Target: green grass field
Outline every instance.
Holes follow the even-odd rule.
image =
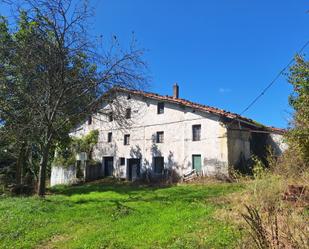
[[[216,219],[214,213],[217,209],[229,207],[215,203],[216,198],[242,189],[241,185],[224,183],[212,183],[204,185],[183,185],[161,188],[133,186],[127,183],[120,183],[108,181],[103,181],[95,183],[72,187],[59,187],[51,190],[52,193],[42,200],[36,197],[0,197],[0,248],[62,248],[182,248],[232,248],[239,236],[239,232],[233,225]]]

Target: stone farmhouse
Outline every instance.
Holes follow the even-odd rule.
[[[179,87],[176,83],[173,87],[173,96],[162,96],[157,94],[135,90],[120,88],[113,89],[117,99],[122,106],[126,124],[119,124],[113,116],[113,103],[103,102],[98,111],[73,131],[71,135],[76,136],[84,136],[92,130],[99,130],[99,140],[92,153],[92,158],[102,164],[96,174],[95,178],[110,176],[134,180],[146,174],[155,177],[159,177],[171,171],[181,176],[190,172],[194,169],[197,174],[211,176],[228,176],[230,167],[234,167],[241,170],[246,170],[251,155],[257,155],[262,158],[266,155],[267,147],[271,147],[275,154],[280,155],[286,146],[282,140],[284,130],[259,124],[251,119],[220,109],[195,103],[179,98]],[[62,175],[53,168],[52,173],[52,185],[64,183],[66,177]]]

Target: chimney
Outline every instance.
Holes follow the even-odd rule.
[[[179,98],[179,87],[177,83],[176,82],[173,86],[173,97],[175,98]]]

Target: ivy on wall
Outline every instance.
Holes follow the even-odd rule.
[[[86,152],[88,156],[88,161],[90,161],[90,164],[95,164],[94,160],[92,158],[92,153],[93,147],[97,144],[98,140],[99,132],[98,130],[95,130],[91,131],[86,135],[79,138],[75,137],[71,137],[66,145],[67,146],[60,146],[56,148],[56,151],[53,163],[54,166],[62,167],[66,167],[74,165],[76,161],[76,156],[77,154],[82,152]]]

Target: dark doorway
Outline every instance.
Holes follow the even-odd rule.
[[[140,159],[127,159],[127,176],[129,181],[137,179],[140,175]]]
[[[251,133],[250,144],[250,149],[252,154],[257,156],[260,160],[261,159],[264,164],[264,165],[268,166],[267,156],[268,154],[268,145],[267,141],[269,136],[269,134],[257,133],[253,132]]]
[[[113,176],[113,157],[103,157],[104,171],[104,176]]]
[[[154,162],[154,173],[157,174],[163,174],[164,168],[164,157],[155,157],[153,158]]]

